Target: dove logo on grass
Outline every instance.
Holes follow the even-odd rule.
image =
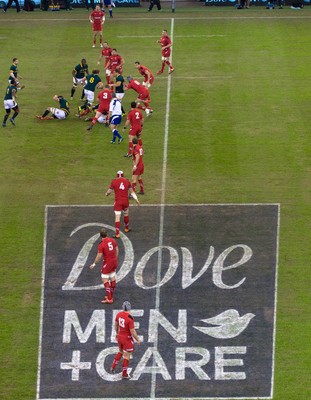
[[[88,268],[96,257],[99,240],[99,230],[105,227],[112,237],[115,230],[112,222],[111,206],[48,206],[46,213],[46,233],[44,245],[43,286],[37,393],[37,400],[49,399],[84,400],[93,399],[114,400],[137,399],[171,400],[273,399],[274,360],[277,278],[279,206],[271,204],[230,205],[222,204],[176,205],[161,205],[147,205],[130,210],[135,228],[128,236],[122,233],[118,245],[120,251],[117,275],[117,288],[113,305],[102,305],[101,300],[105,292],[100,275],[100,264],[95,272]],[[122,362],[118,365],[116,374],[111,373],[111,364],[118,351],[115,329],[115,318],[126,298],[134,305],[131,311],[141,344],[135,348],[134,358],[130,360],[131,378],[125,385],[122,377]]]
[[[200,320],[206,324],[215,325],[211,327],[206,327],[194,326],[194,328],[201,332],[214,338],[221,339],[228,339],[233,338],[241,334],[247,327],[252,319],[256,314],[248,313],[243,316],[240,316],[238,311],[234,309],[230,309],[214,317]]]

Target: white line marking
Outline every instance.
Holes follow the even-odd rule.
[[[271,389],[270,394],[271,398],[273,398],[274,388],[274,383],[275,361],[275,350],[276,338],[277,306],[278,281],[278,275],[279,253],[279,243],[280,221],[280,205],[278,205],[278,213],[277,230],[276,235],[277,233],[276,242],[276,251],[275,272],[275,282],[274,303],[274,313],[273,332],[272,353],[272,363],[271,384]]]
[[[204,207],[207,206],[211,207],[226,206],[269,206],[274,205],[280,207],[280,203],[214,203],[216,204],[210,203],[175,203],[173,204],[165,204],[165,207],[189,206],[200,206]],[[110,205],[105,205],[99,204],[87,205],[75,204],[77,205],[69,204],[65,204],[63,205],[46,205],[47,208],[67,208],[74,207],[72,208],[84,207],[88,208],[89,207],[113,207]],[[142,204],[138,207],[159,207],[163,204]],[[135,205],[132,207],[136,207]]]
[[[171,83],[171,75],[169,75],[168,78],[166,105],[165,127],[163,157],[162,170],[161,199],[160,217],[159,236],[159,241],[158,245],[159,247],[157,269],[157,284],[161,281],[162,252],[163,240],[164,221],[165,201],[166,184],[167,162],[167,157],[168,137],[169,127],[170,105]],[[156,372],[153,372],[151,378],[151,383],[150,398],[155,400],[156,392],[156,380],[157,376]],[[158,311],[160,307],[160,285],[158,284],[156,289],[155,308]],[[171,22],[170,36],[173,41],[174,29],[174,18],[172,18]],[[154,344],[154,349],[157,350],[158,348],[158,334],[156,340]],[[170,61],[172,65],[172,52],[171,50]]]
[[[246,397],[248,398],[242,397],[225,397],[227,398],[221,397],[180,397],[176,398],[172,397],[168,398],[164,397],[158,397],[155,399],[160,400],[251,400],[249,399],[258,400],[266,400],[273,399],[270,397]],[[141,398],[142,397],[122,398],[115,398],[117,397],[110,398],[102,397],[100,398],[93,398],[90,400],[150,400],[150,397],[146,398],[147,397]],[[89,398],[44,398],[42,399],[38,399],[41,400],[89,400]]]
[[[191,20],[244,20],[256,19],[269,20],[277,20],[290,19],[294,20],[301,19],[311,19],[311,15],[305,15],[299,16],[295,15],[289,16],[248,16],[246,17],[239,17],[229,16],[225,17],[219,16],[195,17],[191,17]],[[63,21],[68,22],[82,22],[80,21],[86,22],[87,18],[37,18],[35,19],[18,19],[18,22],[30,22],[31,24],[37,21],[40,22],[44,21],[45,22]],[[171,20],[171,18],[150,18],[122,17],[118,17],[118,21],[132,21],[143,20],[154,21]],[[1,19],[1,23],[8,22],[16,22],[16,19],[5,19]],[[189,21],[189,17],[178,17],[175,19]]]
[[[43,253],[42,268],[41,291],[40,315],[39,338],[38,361],[37,382],[36,395],[36,399],[39,399],[40,386],[41,372],[41,368],[42,346],[43,324],[44,302],[44,298],[45,294],[44,293],[45,271],[46,250],[47,240],[48,218],[48,208],[46,205],[45,212],[45,219],[44,236]]]
[[[242,397],[225,397],[227,398],[221,397],[180,397],[176,398],[172,397],[168,398],[164,397],[158,397],[155,399],[160,400],[251,400],[249,399],[258,400],[266,400],[273,399],[270,397],[246,397],[248,398]],[[93,398],[90,400],[150,400],[150,397],[146,398],[147,397],[141,398],[142,397],[122,398],[115,398],[117,397],[110,398],[102,397],[100,398]],[[41,400],[89,400],[89,398],[44,398],[42,399],[38,399]]]

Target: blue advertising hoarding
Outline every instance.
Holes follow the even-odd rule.
[[[237,6],[240,2],[237,0],[205,0],[205,6]],[[278,0],[251,0],[249,5],[262,6],[266,6],[269,2],[270,4],[272,3],[276,4]],[[302,5],[309,5],[311,4],[311,0],[301,0]],[[287,5],[291,5],[296,0],[291,0],[293,1],[287,2]],[[282,2],[284,5],[285,1],[283,0]]]
[[[116,7],[139,7],[140,5],[140,0],[115,0],[114,3]],[[91,9],[90,0],[70,0],[70,4],[72,8],[85,7],[86,7],[87,2]],[[54,5],[59,4],[60,8],[64,8],[64,0],[56,0],[52,1],[46,0],[49,5],[54,3]],[[39,8],[43,8],[43,1],[41,0],[32,0],[27,2],[29,3],[29,2],[33,3],[36,8],[41,7]],[[1,0],[0,1],[0,8],[4,8],[7,1]],[[23,7],[26,5],[27,1],[28,0],[24,1],[19,1],[20,6]],[[93,4],[102,4],[100,0],[95,0]],[[15,7],[15,4],[13,4],[12,7]],[[56,12],[56,7],[55,10]]]

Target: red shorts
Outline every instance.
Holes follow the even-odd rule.
[[[109,104],[108,107],[106,105],[102,104],[100,104],[97,110],[99,112],[103,114],[103,113],[107,113],[108,115],[109,111]]]
[[[169,48],[162,50],[162,57],[164,57],[169,58],[171,53],[171,49]]]
[[[93,31],[96,32],[102,31],[102,25],[100,24],[101,25],[96,24],[92,24]]]
[[[150,86],[154,81],[154,76],[152,76],[154,75],[150,76],[150,81],[149,79]],[[147,82],[148,81],[148,77],[146,76],[144,76],[144,82]]]
[[[133,352],[134,350],[134,342],[132,338],[132,337],[118,335],[118,339],[117,337],[119,349],[122,351]]]
[[[133,127],[135,128],[131,128],[129,132],[130,137],[131,136],[135,136],[139,137],[141,134],[141,132],[142,128],[140,127]]]
[[[144,164],[141,164],[143,165],[137,167],[134,171],[134,168],[132,173],[133,175],[137,175],[138,176],[143,175],[144,171]]]
[[[146,101],[150,101],[150,95],[149,91],[145,91],[147,92],[139,93],[138,99],[141,100]]]
[[[128,197],[127,199],[115,201],[114,204],[114,211],[124,211],[124,210],[129,208],[129,202]]]
[[[118,264],[117,260],[115,258],[114,260],[110,260],[104,263],[101,268],[101,274],[110,274],[111,272],[115,272],[117,268]]]

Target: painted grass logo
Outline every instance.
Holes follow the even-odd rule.
[[[279,205],[184,205],[164,207],[164,224],[160,224],[161,206],[131,207],[131,216],[134,226],[130,235],[121,235],[118,279],[114,305],[100,304],[104,292],[100,282],[100,272],[88,268],[96,254],[100,228],[104,226],[113,235],[113,215],[111,207],[52,207],[47,207],[41,328],[37,399],[113,399],[174,398],[178,399],[213,398],[272,398],[275,319],[275,302]],[[133,307],[132,313],[142,343],[136,349],[130,364],[132,380],[124,382],[119,374],[111,375],[109,371],[113,357],[117,349],[113,321],[124,300],[130,300]]]

